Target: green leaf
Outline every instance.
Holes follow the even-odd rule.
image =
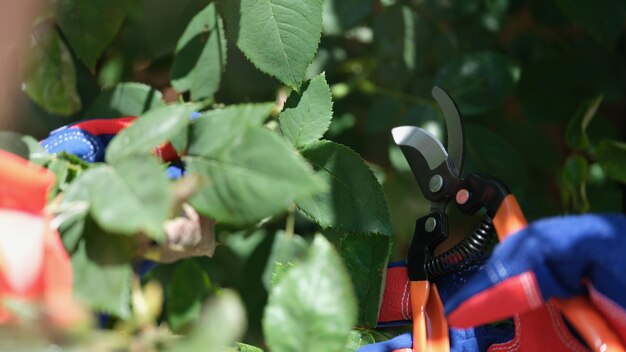
[[[107,234],[92,221],[87,221],[86,226],[85,237],[80,241],[76,250],[71,259],[74,278],[73,285],[73,291],[77,298],[99,312],[110,313],[122,318],[130,316],[130,286],[132,274],[131,260],[134,256],[134,239],[127,237]]]
[[[307,69],[314,57],[320,40],[322,23],[322,0],[305,1],[275,0],[258,1],[254,0],[232,0],[222,2],[222,11],[228,29],[227,33],[251,62],[262,71],[278,79],[287,85],[297,90],[304,78]]]
[[[255,229],[244,230],[231,233],[219,242],[237,257],[247,261],[250,257],[269,236],[263,228],[253,228]]]
[[[276,262],[275,264],[274,262],[273,270],[270,283],[270,288],[281,280],[289,270],[290,269],[294,266],[294,263],[290,262]]]
[[[303,152],[303,156],[312,163],[327,186],[325,192],[319,192],[309,198],[300,198],[297,204],[301,210],[323,227],[331,227],[337,230],[358,233],[378,233],[391,236],[392,231],[385,200],[380,186],[369,167],[365,164],[358,154],[347,147],[330,141],[319,141],[308,146]]]
[[[562,177],[563,186],[562,195],[564,205],[577,213],[583,213],[589,210],[589,204],[586,193],[586,184],[588,179],[589,169],[587,160],[584,157],[576,155],[567,159],[563,170]]]
[[[196,122],[200,123],[201,120],[218,119],[229,120],[227,123],[229,127],[238,124],[242,124],[245,126],[261,126],[266,119],[270,116],[276,107],[276,103],[272,102],[266,102],[262,103],[253,103],[233,105],[228,106],[221,109],[208,110],[201,115],[206,117]],[[226,121],[222,121],[223,124]],[[222,130],[221,132],[226,132]]]
[[[211,290],[210,280],[206,272],[192,259],[188,259],[183,261],[177,267],[174,273],[174,277],[169,289],[170,291],[167,303],[167,312],[168,322],[173,331],[177,331],[195,321],[200,317],[203,300],[207,297]]]
[[[98,84],[102,89],[108,89],[113,88],[116,84],[120,84],[124,73],[124,57],[121,56],[121,54],[117,53],[106,59],[102,64],[97,74]]]
[[[276,276],[282,275],[280,273],[276,274],[287,266],[292,264],[300,258],[308,247],[308,243],[300,236],[296,235],[289,235],[282,231],[279,231],[275,236],[270,255],[269,254],[267,265],[263,273],[262,280],[265,288],[269,291],[273,285],[278,281]]]
[[[528,176],[528,171],[525,163],[520,154],[508,141],[492,131],[473,125],[466,124],[465,128],[467,139],[467,157],[466,174],[473,172],[482,172],[487,173],[501,180],[511,188],[514,194],[521,194],[524,190],[527,184]]]
[[[353,235],[344,236],[341,240],[339,248],[339,252],[351,277],[355,292],[357,297],[359,316],[357,323],[358,326],[376,327],[378,319],[378,314],[382,300],[383,295],[385,274],[391,248],[391,237],[377,234],[375,235]]]
[[[317,235],[305,258],[300,263],[296,264],[272,290],[263,316],[263,331],[268,345],[274,352],[309,351],[343,351],[352,327],[355,321],[356,311],[354,294],[352,290],[349,277],[337,253],[323,236]]]
[[[86,65],[90,70],[94,70],[99,57],[112,41],[119,30],[125,18],[128,6],[126,0],[61,0],[59,4],[56,17],[57,22],[65,37],[76,54]]]
[[[609,140],[602,140],[599,145],[597,151],[597,161],[608,176],[612,179],[622,183],[626,183],[626,143]]]
[[[465,115],[471,115],[483,113],[501,105],[514,88],[519,77],[520,67],[506,56],[493,52],[483,52],[474,54],[468,54],[452,61],[440,69],[435,79],[436,84],[443,88],[455,101],[458,105],[460,112]]]
[[[58,192],[63,190],[61,188],[65,185],[66,181],[69,176],[69,167],[70,163],[64,160],[60,159],[53,159],[47,166],[48,170],[52,171],[55,175],[55,180],[54,184],[52,188],[49,192],[49,196],[55,197]]]
[[[608,48],[613,48],[621,34],[624,20],[624,16],[626,13],[626,3],[622,0],[606,0],[598,2],[591,2],[583,0],[557,0],[556,2],[561,9],[573,22],[587,30],[593,37]]]
[[[345,352],[356,352],[359,348],[368,344],[372,344],[376,342],[374,338],[370,332],[362,330],[352,330],[349,337],[348,343],[345,348]]]
[[[191,104],[187,104],[181,105],[175,104],[161,107],[151,110],[139,118],[130,126],[120,131],[113,139],[108,146],[106,152],[106,159],[109,163],[114,162],[135,154],[139,154],[148,153],[151,149],[181,133],[189,124],[191,114],[198,106]]]
[[[206,177],[208,185],[192,198],[192,203],[198,211],[221,222],[236,224],[246,224],[254,222],[282,211],[297,199],[307,196],[318,189],[318,185],[310,168],[292,149],[288,143],[269,130],[239,123],[242,119],[226,119],[222,115],[211,118],[202,118],[195,122],[191,131],[192,139],[186,160],[189,173],[198,173]]]
[[[169,352],[224,351],[243,335],[246,323],[245,312],[241,300],[234,291],[223,289],[219,294],[209,300],[204,311],[205,315],[196,326],[189,336],[165,351]]]
[[[101,166],[88,170],[86,174],[90,173],[89,196],[91,207],[91,213],[94,218],[103,229],[116,234],[131,235],[143,233],[156,240],[162,240],[164,235],[163,224],[169,215],[171,198],[168,180],[161,165],[152,156],[135,156],[126,158],[109,166]]]
[[[27,144],[23,140],[24,136],[18,133],[7,131],[0,131],[0,149],[14,154],[21,157],[25,159],[29,159],[30,152]]]
[[[24,135],[21,139],[23,143],[27,145],[29,152],[29,160],[33,163],[38,165],[43,166],[48,162],[51,156],[46,150],[39,142],[39,141],[32,137]]]
[[[81,104],[76,85],[76,72],[68,49],[54,28],[46,28],[33,34],[33,45],[31,45],[26,64],[23,88],[27,95],[45,110],[50,113],[62,115],[70,115],[76,112],[81,108]]]
[[[242,343],[237,343],[237,351],[242,352],[263,352],[263,349],[262,349],[258,347]]]
[[[99,95],[83,115],[88,118],[113,118],[127,116],[140,116],[152,109],[163,106],[162,94],[157,90],[147,85],[130,81],[129,83],[121,83]]]
[[[45,166],[51,171],[55,173],[55,182],[53,187],[48,194],[48,199],[54,199],[59,191],[65,191],[70,188],[70,184],[86,170],[91,166],[75,155],[64,152],[49,156],[49,160]],[[62,209],[65,211],[63,205]]]
[[[330,90],[325,78],[325,74],[323,73],[312,79],[304,88],[302,94],[293,92],[286,101],[284,110],[280,115],[280,125],[283,135],[289,139],[296,147],[302,147],[315,141],[321,138],[328,129],[330,125],[332,117],[332,102]]]
[[[565,140],[568,146],[574,149],[581,150],[586,150],[591,146],[586,131],[589,124],[595,115],[595,114],[603,99],[602,95],[597,97],[583,102],[574,116],[567,125]]]
[[[89,184],[95,181],[97,174],[86,172],[79,176],[68,188],[64,193],[60,205],[62,212],[57,218],[60,223],[59,230],[63,244],[67,251],[71,254],[77,247],[79,242],[83,236],[88,215],[89,205]]]
[[[227,50],[222,21],[215,9],[216,4],[212,3],[194,17],[178,42],[171,71],[172,85],[178,92],[191,91],[191,100],[199,100],[211,97],[219,89],[220,78],[226,64]]]
[[[222,109],[211,110],[203,113],[202,116],[194,121],[190,134],[191,142],[188,153],[191,155],[209,155],[215,150],[223,148],[230,144],[233,139],[239,137],[249,126],[261,126],[262,122],[267,118],[275,107],[275,103],[262,103],[258,104],[248,104],[232,105]]]

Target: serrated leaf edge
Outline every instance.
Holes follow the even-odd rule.
[[[384,233],[372,232],[364,233],[348,229],[340,228],[342,227],[336,228],[343,232],[348,232],[356,234],[380,234],[386,236],[391,236],[393,233],[390,221],[389,222],[389,226],[386,226],[380,219],[376,218],[376,221],[381,225],[381,228],[389,228],[390,232],[388,234]],[[361,156],[349,147],[342,144],[327,140],[319,140],[308,145],[307,147],[312,147],[317,144],[332,143],[344,148],[355,155],[367,166]],[[334,228],[329,224],[323,223],[298,206],[298,209],[314,221],[323,228]],[[381,189],[378,189],[382,197],[385,213],[389,217],[386,199],[384,193]],[[326,169],[314,163],[305,157],[306,160],[311,164],[317,167],[321,170],[324,170],[333,177],[337,177]],[[367,167],[368,171],[368,175],[378,186],[380,184],[369,167]],[[340,182],[343,186],[344,182]],[[367,206],[366,208],[371,212]]]

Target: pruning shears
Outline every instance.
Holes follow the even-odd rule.
[[[430,213],[417,219],[407,258],[407,262],[413,323],[413,351],[449,351],[448,328],[441,299],[433,279],[442,275],[458,272],[479,261],[493,244],[524,228],[528,224],[518,203],[505,184],[491,176],[473,173],[463,177],[465,150],[465,136],[459,112],[452,98],[442,89],[436,86],[432,90],[432,94],[442,111],[446,123],[447,139],[447,148],[434,136],[422,128],[411,126],[396,127],[392,131],[394,141],[401,149],[425,198],[431,202]],[[589,345],[598,350],[616,345],[611,331],[606,329],[601,316],[584,296],[557,302],[560,309]],[[434,249],[448,237],[449,226],[446,211],[450,202],[455,203],[462,213],[472,216],[484,208],[483,220],[480,225],[462,241],[441,255],[434,256]]]

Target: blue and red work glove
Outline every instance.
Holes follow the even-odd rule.
[[[142,253],[145,258],[160,262],[171,262],[184,258],[194,256],[212,256],[215,250],[214,221],[199,214],[187,203],[183,203],[176,213],[176,217],[167,221],[164,225],[167,240],[159,246],[152,242],[137,244],[143,249]],[[88,163],[104,161],[106,148],[115,135],[132,124],[137,117],[120,117],[122,118],[88,120],[62,127],[51,132],[48,138],[41,141],[41,145],[50,153],[66,152],[77,156]],[[174,148],[170,143],[163,143],[153,150],[153,154],[169,164],[165,174],[171,179],[178,179],[185,173],[184,166]],[[140,261],[137,269],[142,275],[155,265],[149,261]],[[193,113],[189,119],[193,120],[199,117],[199,113]]]
[[[65,126],[52,131],[48,137],[41,141],[42,146],[50,153],[54,153],[65,152],[73,154],[85,161],[90,163],[97,162],[103,162],[105,158],[105,150],[109,143],[119,131],[131,125],[136,118],[134,116],[109,119],[96,119],[83,121]],[[167,170],[168,176],[173,179],[181,177],[184,172],[182,165],[179,161],[180,158],[171,144],[166,143],[156,148],[155,152],[163,161],[172,163]],[[192,115],[192,119],[196,115]]]
[[[451,351],[550,350],[585,351],[586,347],[560,316],[552,298],[567,298],[587,294],[593,305],[626,346],[626,218],[622,215],[588,215],[549,218],[535,222],[497,245],[491,256],[480,269],[470,274],[451,275],[438,282],[450,327]],[[411,347],[411,335],[405,334],[386,342],[365,346],[358,351],[365,352],[401,351]],[[515,316],[515,332],[506,340],[507,331],[486,324]]]

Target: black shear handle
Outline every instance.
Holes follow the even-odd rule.
[[[410,246],[407,258],[407,264],[408,276],[410,281],[425,281],[429,279],[426,271],[426,265],[431,258],[434,249],[448,237],[448,217],[444,212],[434,211],[427,215],[417,219],[413,237]]]

